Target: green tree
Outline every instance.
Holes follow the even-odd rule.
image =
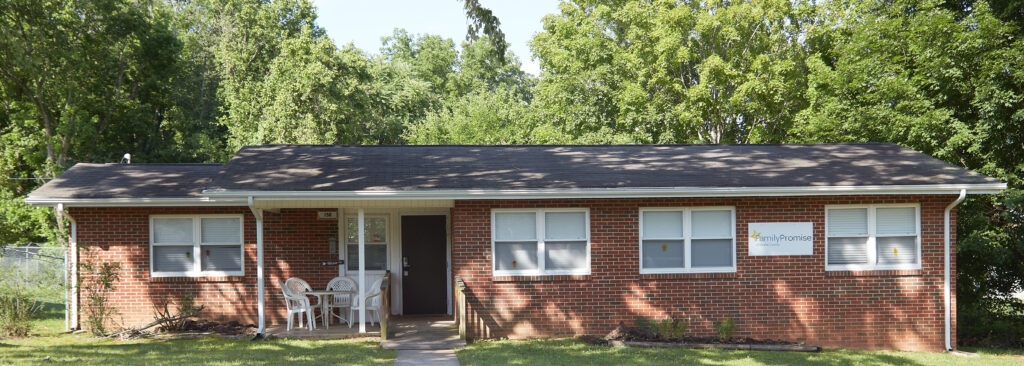
[[[484,91],[448,101],[444,107],[429,113],[423,122],[411,125],[405,136],[408,142],[414,144],[523,144],[537,142],[533,135],[535,126],[530,115],[529,106],[510,90],[492,92]]]
[[[971,197],[958,208],[957,287],[960,338],[975,341],[990,337],[1001,342],[1024,337],[1024,320],[1006,316],[1008,309],[1024,312],[1024,303],[1008,296],[1024,287],[1024,235],[1021,231],[1024,166],[1024,68],[1024,46],[1012,23],[999,20],[984,1],[969,10],[951,10],[939,1],[915,1],[887,2],[869,0],[830,3],[819,8],[821,21],[808,34],[816,56],[809,58],[808,108],[799,113],[792,137],[799,142],[889,141],[904,145],[965,168],[976,170],[1008,182],[1011,189],[1001,195]]]
[[[703,142],[708,143],[745,142],[776,142],[784,140],[797,112],[803,108],[804,52],[800,39],[804,15],[802,3],[782,0],[761,0],[748,2],[602,1],[579,0],[561,3],[561,14],[544,17],[544,30],[532,40],[532,48],[540,60],[543,74],[535,93],[534,102],[545,120],[572,136],[604,136],[647,143]]]

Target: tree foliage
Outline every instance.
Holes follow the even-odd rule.
[[[333,43],[317,23],[316,8],[307,0],[5,0],[0,13],[0,244],[53,241],[60,231],[51,211],[26,207],[22,197],[75,162],[115,162],[127,151],[139,162],[223,162],[242,145],[274,143],[362,144],[679,143],[757,143],[887,141],[897,143],[1010,183],[1005,194],[970,198],[958,209],[958,307],[972,321],[960,323],[966,339],[974,337],[971,326],[999,319],[1009,329],[1024,328],[1024,319],[993,316],[1024,305],[1007,295],[1024,288],[1024,205],[1024,17],[1020,0],[859,0],[817,1],[567,0],[543,19],[543,31],[535,35],[530,46],[542,69],[538,78],[523,72],[517,56],[508,51],[498,18],[476,0],[462,1],[470,23],[465,42],[396,29],[375,52]]]
[[[801,3],[784,0],[759,0],[747,2],[715,1],[623,1],[611,2],[579,0],[561,4],[561,15],[545,17],[544,32],[537,35],[532,44],[544,71],[536,92],[536,102],[544,117],[570,135],[581,136],[602,131],[637,142],[654,143],[740,143],[784,141],[795,114],[803,107],[802,90],[805,83],[804,46],[799,42],[805,15]]]

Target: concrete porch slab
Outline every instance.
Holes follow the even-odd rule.
[[[440,350],[466,347],[466,342],[459,338],[458,330],[452,317],[443,317],[393,317],[389,325],[394,331],[394,336],[387,340],[381,342],[381,346],[386,349],[407,350]]]

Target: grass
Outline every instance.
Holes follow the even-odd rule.
[[[817,353],[711,350],[665,349],[625,347],[621,348],[589,345],[572,339],[513,341],[505,340],[476,342],[464,349],[456,351],[462,366],[481,365],[628,365],[636,364],[649,365],[912,365],[1024,365],[1021,351],[1007,351],[967,350],[973,352],[978,352],[981,356],[971,358],[945,353],[917,352],[829,350]]]
[[[64,320],[60,304],[46,304],[40,318],[34,322],[34,336],[21,339],[0,339],[0,365],[62,364],[79,366],[90,365],[211,365],[312,365],[333,364],[356,365],[391,365],[397,353],[392,351],[380,349],[376,341],[364,340],[275,340],[254,342],[247,340],[228,339],[214,336],[193,340],[162,340],[146,339],[127,341],[99,339],[85,333],[77,334],[63,334]]]

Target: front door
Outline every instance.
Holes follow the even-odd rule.
[[[446,271],[447,267],[446,248],[446,216],[401,216],[402,259],[403,263],[402,273],[403,277],[402,292],[404,314],[447,314],[447,280]]]

